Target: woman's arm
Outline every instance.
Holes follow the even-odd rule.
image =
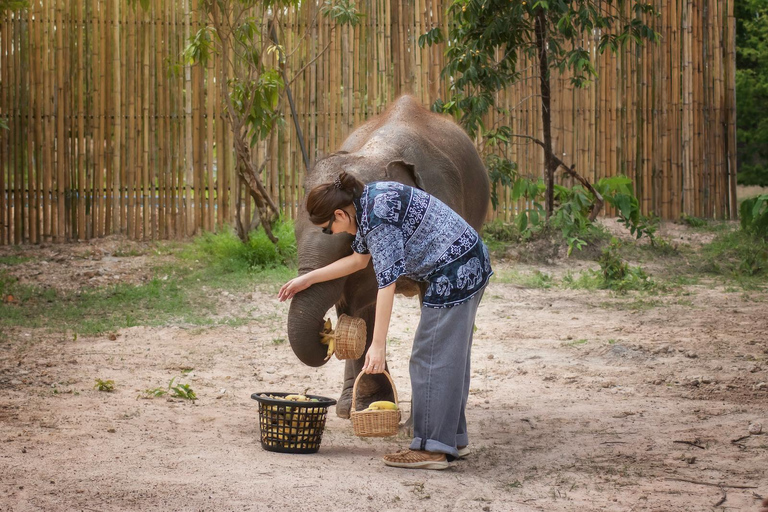
[[[352,254],[336,261],[324,267],[319,268],[291,280],[282,286],[278,294],[278,300],[282,302],[293,297],[297,293],[305,289],[314,284],[335,279],[346,276],[363,269],[366,268],[371,258],[371,254],[362,254],[354,252]]]
[[[372,342],[366,354],[365,366],[361,369],[367,373],[381,373],[385,370],[386,356],[386,338],[391,318],[395,292],[395,282],[378,290],[377,299],[374,330]]]

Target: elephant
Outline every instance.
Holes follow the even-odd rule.
[[[342,170],[354,175],[364,183],[379,181],[395,181],[424,190],[442,201],[463,217],[472,227],[479,231],[486,217],[490,190],[488,174],[474,144],[464,131],[448,117],[429,111],[410,95],[404,95],[395,100],[383,113],[365,122],[348,136],[338,151],[318,160],[305,177],[304,187],[307,192],[319,184],[332,182]],[[296,356],[306,365],[317,367],[325,364],[327,347],[319,342],[326,312],[334,305],[338,315],[345,314],[363,319],[367,326],[366,350],[371,344],[375,314],[377,284],[373,268],[370,263],[367,268],[351,275],[328,282],[318,283],[295,295],[289,307],[287,328],[290,344]],[[301,204],[294,224],[297,244],[299,274],[304,274],[351,254],[352,235],[344,233],[328,236],[309,221],[306,205]],[[391,389],[385,375],[376,374],[358,384],[356,406],[363,408],[372,401],[391,399]],[[335,410],[339,417],[349,418],[353,384],[365,361],[364,353],[360,359],[346,361],[342,391]],[[396,293],[424,298],[426,284],[401,277],[396,284]],[[381,208],[387,209],[389,205],[382,203]]]

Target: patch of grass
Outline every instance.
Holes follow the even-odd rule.
[[[196,393],[191,388],[188,384],[179,384],[181,383],[174,384],[177,377],[173,377],[166,388],[158,387],[144,390],[143,394],[139,394],[139,398],[156,398],[168,395],[175,398],[179,398],[193,401],[197,399]]]
[[[708,220],[694,216],[690,216],[684,213],[680,216],[680,222],[685,225],[689,227],[695,228],[699,228],[707,226],[709,224]]]
[[[527,288],[548,289],[554,285],[553,277],[549,274],[537,270],[530,274],[524,274],[521,284]]]
[[[761,286],[768,278],[768,240],[740,230],[725,233],[718,236],[709,244],[703,247],[701,252],[692,263],[700,272],[712,274],[737,280],[741,286]]]
[[[630,290],[650,290],[656,285],[645,272],[640,267],[632,267],[625,262],[621,257],[619,253],[619,249],[622,244],[617,239],[613,239],[610,245],[604,249],[598,261],[601,268],[602,288],[610,289],[616,291],[622,292]]]
[[[601,288],[602,281],[598,273],[592,270],[588,270],[581,272],[575,276],[569,271],[563,276],[562,283],[563,287],[570,289],[578,289],[593,290]]]
[[[181,259],[200,261],[219,267],[223,272],[240,272],[246,270],[270,268],[281,266],[295,266],[296,260],[296,241],[292,223],[288,221],[278,221],[273,228],[273,234],[278,238],[278,244],[273,244],[262,228],[249,234],[248,242],[242,242],[230,228],[217,233],[206,233],[195,238],[192,244],[188,244],[180,255]]]
[[[291,223],[278,223],[274,230],[281,243],[276,249],[262,232],[253,234],[248,244],[244,244],[230,231],[214,234],[205,234],[189,243],[165,242],[156,244],[153,253],[164,257],[162,264],[155,266],[153,279],[140,285],[120,284],[69,292],[21,284],[16,278],[0,270],[0,333],[4,327],[46,328],[53,332],[73,333],[87,336],[100,334],[138,325],[155,326],[179,323],[195,326],[225,325],[240,326],[252,321],[246,307],[240,314],[217,319],[216,303],[221,291],[240,292],[256,289],[276,294],[282,284],[296,275],[295,267],[284,266],[283,261],[295,261],[295,239]]]
[[[112,380],[101,380],[103,379],[95,379],[96,384],[93,387],[99,391],[106,392],[110,392],[114,391],[115,387],[115,382]]]
[[[531,273],[524,273],[514,270],[505,270],[495,273],[492,279],[500,283],[507,284],[513,284],[528,288],[551,288],[555,283],[551,275],[537,270]]]
[[[156,278],[142,285],[120,284],[107,287],[66,293],[22,285],[0,274],[0,296],[14,296],[14,302],[0,302],[0,326],[14,326],[49,329],[55,332],[74,332],[83,335],[95,335],[137,325],[156,326],[177,322],[195,325],[209,325],[214,323],[215,304],[212,298],[199,293],[200,283],[185,283],[181,280]]]
[[[21,264],[31,260],[31,258],[23,256],[15,255],[9,255],[5,256],[0,256],[0,265],[4,265],[11,266]]]
[[[521,237],[518,227],[512,223],[506,223],[499,219],[497,219],[485,224],[481,231],[481,237],[491,253],[497,254],[505,252],[508,245],[519,241]]]

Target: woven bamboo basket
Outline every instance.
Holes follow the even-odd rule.
[[[351,418],[354,434],[359,437],[388,437],[397,435],[401,416],[400,409],[394,410],[380,410],[370,411],[368,410],[356,411],[356,400],[358,383],[365,372],[361,372],[356,379],[353,388],[353,392],[351,410]],[[389,381],[392,387],[394,398],[394,403],[398,405],[397,391],[394,383],[389,373],[385,371],[384,374]]]
[[[339,318],[334,332],[335,340],[335,355],[339,360],[352,359],[358,359],[363,355],[366,343],[366,324],[363,319],[342,314]]]

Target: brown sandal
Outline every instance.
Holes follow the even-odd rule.
[[[438,470],[447,469],[450,465],[445,454],[425,451],[405,450],[392,454],[388,454],[383,457],[384,463],[389,466],[395,467],[415,469],[425,469]]]

